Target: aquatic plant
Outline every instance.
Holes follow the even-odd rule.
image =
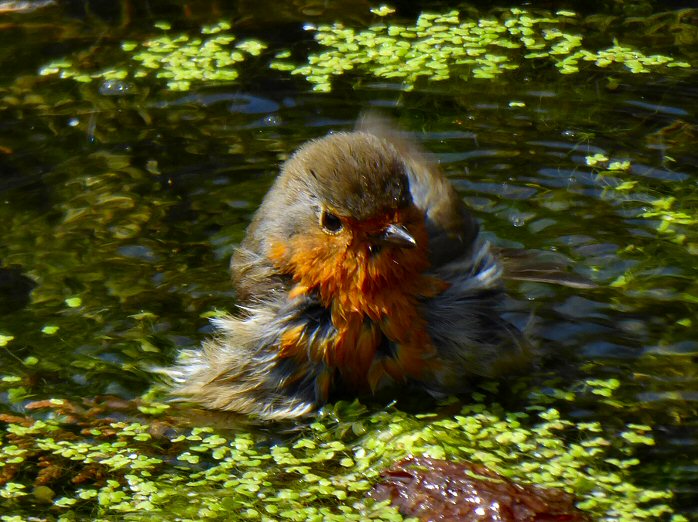
[[[400,82],[405,91],[412,90],[419,79],[442,81],[451,78],[467,79],[471,78],[492,79],[508,71],[520,69],[527,62],[551,63],[561,74],[573,74],[588,66],[604,69],[618,65],[633,73],[646,73],[659,67],[690,67],[690,63],[665,55],[649,55],[615,40],[605,49],[585,50],[583,35],[569,31],[581,24],[575,12],[563,10],[551,13],[513,8],[475,19],[463,17],[458,10],[441,13],[422,13],[412,25],[382,21],[396,12],[393,8],[383,6],[370,10],[381,20],[366,28],[352,28],[340,22],[305,26],[322,50],[300,57],[300,63],[293,60],[291,51],[277,49],[269,68],[305,77],[315,91],[330,92],[333,79],[348,73]],[[120,47],[131,63],[97,71],[86,70],[77,59],[65,58],[45,65],[39,75],[56,75],[79,82],[103,81],[101,90],[107,94],[128,94],[132,89],[131,81],[142,79],[165,80],[168,90],[188,91],[194,82],[228,82],[238,79],[240,65],[250,57],[258,57],[269,45],[258,40],[247,40],[235,43],[236,37],[230,32],[231,24],[225,21],[202,27],[199,36],[172,33],[170,23],[162,22],[155,26],[165,34],[142,42],[126,41]]]
[[[575,25],[576,13],[569,11],[559,11],[553,15],[537,15],[524,9],[512,8],[499,14],[474,20],[461,18],[461,13],[455,10],[445,13],[422,13],[412,26],[383,22],[377,23],[363,30],[358,30],[340,23],[315,25],[307,24],[306,29],[313,32],[316,42],[325,50],[308,56],[306,64],[296,65],[286,60],[291,56],[288,51],[279,52],[270,67],[305,77],[313,86],[313,91],[330,92],[332,78],[349,72],[402,82],[404,90],[411,90],[420,77],[436,82],[453,78],[471,78],[491,79],[508,71],[520,69],[527,60],[550,61],[561,74],[578,73],[585,62],[601,69],[615,64],[622,65],[632,73],[645,73],[661,65],[689,67],[688,63],[663,55],[648,55],[614,41],[609,48],[592,51],[583,48],[584,37],[560,28]],[[372,11],[382,17],[393,14],[394,10],[383,7]]]
[[[507,411],[488,392],[474,394],[472,404],[445,403],[435,412],[412,415],[394,407],[372,412],[357,402],[331,404],[305,426],[272,439],[263,430],[218,431],[210,427],[176,428],[187,416],[170,416],[168,406],[147,398],[134,402],[107,400],[81,405],[55,399],[28,405],[33,415],[0,415],[5,426],[0,441],[0,493],[8,508],[2,521],[24,514],[35,501],[59,512],[63,521],[87,511],[104,518],[119,514],[139,518],[160,514],[187,519],[223,519],[233,512],[249,520],[402,520],[393,507],[366,498],[381,471],[407,455],[476,462],[511,479],[572,492],[579,498],[578,507],[593,514],[596,520],[649,520],[670,513],[671,492],[642,488],[629,482],[629,471],[640,463],[635,452],[643,446],[654,444],[651,427],[632,423],[612,427],[596,422],[573,422],[550,403],[599,400],[613,406],[618,380],[590,379],[571,389],[537,388],[518,390],[529,394],[530,404],[525,411]],[[108,415],[121,410],[127,409],[130,420],[115,421]],[[15,378],[6,375],[2,386],[6,389],[17,384]],[[24,478],[34,476],[33,490]],[[50,412],[40,421],[36,413]]]
[[[235,80],[240,75],[237,66],[251,56],[257,56],[266,48],[266,44],[256,40],[249,39],[235,43],[236,37],[228,32],[231,27],[230,23],[222,21],[214,25],[201,27],[201,36],[191,36],[186,34],[170,35],[171,25],[164,21],[155,25],[165,34],[142,42],[128,41],[121,43],[122,50],[130,55],[131,59],[137,63],[136,67],[125,66],[92,72],[84,71],[76,61],[65,59],[52,62],[41,69],[39,74],[43,76],[58,74],[62,78],[69,78],[79,82],[87,83],[96,80],[103,80],[102,89],[111,94],[127,94],[131,87],[128,82],[135,79],[164,79],[169,90],[182,91],[189,90],[192,82],[227,82]]]
[[[648,191],[638,178],[633,178],[631,172],[632,166],[630,161],[626,159],[618,159],[612,160],[603,153],[598,153],[585,157],[586,165],[592,168],[606,188],[605,193],[606,199],[624,202],[639,202],[644,205],[637,210],[637,217],[648,221],[660,235],[679,245],[685,245],[690,253],[698,251],[698,239],[693,232],[698,224],[698,216],[686,208],[698,196],[695,192],[684,194],[681,204],[674,195],[657,195]]]
[[[181,89],[239,80],[253,59],[225,25],[209,26],[188,38],[160,23],[163,39],[130,40],[111,50],[116,66],[94,71],[71,55],[43,80],[24,80],[3,94],[2,107],[17,111],[8,120],[23,138],[3,141],[0,151],[28,182],[37,174],[23,162],[18,143],[52,167],[35,168],[51,194],[52,212],[12,195],[1,209],[5,230],[3,258],[18,264],[37,282],[29,310],[19,311],[0,330],[5,375],[1,382],[0,465],[2,520],[22,520],[42,514],[61,519],[225,518],[238,511],[253,519],[402,519],[393,509],[364,499],[381,469],[410,454],[483,462],[512,479],[563,488],[579,495],[579,505],[600,520],[671,519],[671,494],[666,490],[675,470],[661,470],[653,488],[636,485],[647,463],[642,460],[654,442],[652,424],[663,415],[671,416],[670,429],[690,425],[692,409],[682,395],[693,381],[695,310],[698,292],[693,275],[698,247],[695,224],[696,184],[676,179],[680,172],[666,172],[666,178],[640,173],[655,169],[655,160],[604,137],[612,109],[588,123],[581,114],[594,105],[584,101],[568,124],[549,107],[564,104],[569,90],[562,90],[536,114],[533,97],[520,90],[495,101],[509,125],[518,114],[535,123],[539,114],[555,128],[593,129],[592,149],[605,151],[587,158],[568,142],[573,164],[560,163],[562,177],[584,174],[595,178],[588,186],[546,185],[539,203],[557,210],[551,217],[569,226],[578,215],[618,219],[618,228],[605,236],[585,223],[579,229],[595,244],[620,245],[622,259],[633,258],[627,273],[610,270],[612,288],[598,300],[634,314],[662,335],[631,338],[632,349],[649,355],[632,362],[633,378],[623,382],[632,388],[644,368],[643,393],[665,393],[669,399],[652,403],[619,399],[619,379],[590,379],[578,385],[534,390],[524,387],[516,393],[528,409],[505,408],[489,393],[474,396],[471,405],[451,404],[415,416],[396,407],[364,409],[361,405],[341,403],[328,407],[298,433],[275,435],[242,427],[234,431],[181,427],[183,414],[146,399],[122,411],[115,400],[94,406],[75,404],[74,396],[109,391],[130,398],[151,381],[141,366],[165,362],[181,343],[197,343],[195,331],[214,291],[221,292],[213,304],[230,307],[224,260],[232,243],[240,239],[245,216],[264,194],[258,171],[273,172],[274,161],[255,163],[248,171],[257,182],[244,186],[204,185],[209,190],[182,189],[182,176],[201,178],[201,170],[182,168],[214,156],[220,164],[242,166],[270,150],[281,160],[303,133],[244,131],[255,122],[226,112],[221,120],[201,105],[165,111],[98,95],[96,87],[59,89],[58,76],[98,85],[105,94],[129,94],[139,83]],[[511,64],[558,74],[561,61],[589,45],[557,34],[593,31],[574,13],[536,14],[529,17],[556,19],[561,23],[537,22],[530,29],[549,54],[536,57],[508,29],[498,36],[521,44],[513,49],[491,42],[483,53],[507,58],[493,64],[494,78],[505,78]],[[210,62],[192,60],[180,72],[176,63],[211,41],[227,53],[240,53],[246,61],[220,66],[238,79],[204,76]],[[447,122],[430,120],[426,126],[443,131],[476,131],[481,143],[500,143],[480,125],[493,113],[478,113],[472,127],[453,124],[450,98],[433,113],[449,114]],[[679,139],[662,131],[661,144],[676,141],[658,156],[669,164],[695,145],[695,129],[679,121],[669,127],[687,129]],[[614,74],[608,81],[617,88],[626,66],[598,52],[602,62],[580,59],[577,68]],[[484,209],[492,231],[501,208],[517,204],[501,191],[501,171],[492,169],[497,204]],[[376,59],[330,75],[328,80],[375,78]],[[501,10],[481,25],[473,12],[458,14],[459,25],[471,20],[479,30],[498,27],[515,15]],[[479,63],[457,64],[447,55],[445,72],[454,83],[471,78]],[[309,65],[307,54],[280,51],[275,61],[291,71]],[[613,52],[642,72],[625,42]],[[154,131],[168,133],[175,153],[161,150]],[[438,79],[439,69],[426,68],[414,81]],[[538,139],[545,129],[519,134],[522,143]],[[507,184],[522,187],[542,180],[523,176]],[[196,259],[217,248],[223,252],[216,262]],[[483,88],[471,86],[458,93],[473,100]],[[245,170],[221,171],[221,178],[245,178]],[[478,163],[477,156],[467,168],[486,170],[503,165]],[[556,245],[565,245],[562,229],[546,236]],[[593,411],[584,422],[568,413],[568,409]],[[639,64],[652,71],[686,63]],[[252,150],[242,137],[247,132],[262,144]],[[72,399],[28,403],[32,399],[67,395]],[[549,52],[558,43],[568,43],[569,54]],[[447,31],[422,36],[404,37],[408,45]],[[89,154],[75,154],[75,144],[88,142]],[[593,202],[580,202],[580,193],[595,190]],[[584,323],[595,328],[622,315]],[[337,49],[319,43],[318,56]],[[661,286],[660,298],[642,300]],[[404,22],[405,31],[416,30],[416,23]],[[695,26],[684,23],[683,39]],[[505,229],[501,238],[519,239]],[[386,6],[374,14],[392,15]],[[540,157],[545,148],[530,146]],[[669,81],[684,73],[674,69]],[[299,485],[307,477],[311,490]],[[657,308],[672,310],[658,317]],[[597,210],[612,204],[609,214]]]

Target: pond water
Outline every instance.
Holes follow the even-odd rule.
[[[429,3],[428,11],[442,17],[419,18],[423,8],[414,3],[397,4],[395,14],[363,2],[240,2],[230,7],[214,2],[143,4],[57,1],[0,3],[0,414],[0,486],[8,517],[131,517],[200,518],[209,517],[290,518],[296,501],[315,510],[314,515],[381,517],[362,504],[365,488],[341,489],[336,483],[374,477],[386,460],[416,453],[480,460],[515,478],[527,477],[520,463],[544,460],[546,454],[521,448],[497,459],[459,449],[471,436],[439,445],[424,433],[438,433],[455,414],[434,405],[344,404],[299,427],[302,434],[270,439],[276,428],[254,429],[235,424],[229,442],[211,445],[263,457],[243,475],[241,460],[226,471],[234,485],[188,478],[206,469],[193,449],[178,447],[159,454],[147,444],[153,418],[102,406],[99,418],[112,417],[144,436],[127,442],[135,455],[159,460],[157,465],[99,461],[102,472],[57,486],[40,469],[67,469],[55,447],[30,448],[13,426],[37,420],[71,431],[87,453],[102,441],[63,411],[31,407],[38,401],[58,398],[75,404],[106,395],[124,401],[139,400],[158,379],[150,369],[171,363],[180,349],[195,347],[212,331],[208,318],[235,306],[227,268],[229,257],[282,162],[304,141],[351,127],[361,112],[380,109],[433,153],[496,245],[553,252],[570,260],[574,271],[599,285],[590,291],[530,283],[511,285],[511,295],[523,317],[532,312],[542,353],[536,369],[505,383],[484,383],[474,399],[496,417],[551,407],[567,423],[555,440],[569,457],[618,474],[604,480],[646,489],[637,518],[660,518],[658,503],[689,518],[698,516],[698,267],[698,53],[698,11],[678,2],[595,2],[560,12],[548,1],[535,10],[511,3],[491,5]],[[269,485],[272,457],[289,448],[308,452],[278,480],[289,490],[288,502],[259,496]],[[626,519],[605,505],[593,506],[594,488],[562,472],[542,484],[574,491],[597,519]],[[600,457],[573,455],[582,424],[598,422]],[[375,448],[375,439],[392,444],[391,452],[362,471],[350,467]],[[323,487],[305,501],[292,498],[293,484],[304,478]],[[450,45],[472,51],[458,57],[443,41],[428,43],[435,34],[450,34]],[[175,502],[165,486],[185,489],[192,502]],[[652,437],[631,450],[619,442],[633,437]],[[313,446],[337,449],[315,460]],[[673,492],[673,498],[650,499],[655,491]],[[589,54],[561,63],[583,47]],[[638,458],[632,465],[614,465],[621,458]],[[415,433],[410,445],[393,437]],[[193,441],[201,434],[176,427]],[[34,437],[49,437],[35,425]]]

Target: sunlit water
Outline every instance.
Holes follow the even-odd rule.
[[[671,70],[641,75],[600,72],[563,76],[552,70],[525,68],[497,79],[420,84],[412,93],[370,78],[340,77],[330,94],[312,93],[302,78],[292,78],[260,68],[245,72],[236,84],[199,86],[186,93],[168,92],[159,85],[129,87],[126,92],[98,82],[89,84],[33,76],[49,59],[80,51],[84,60],[100,58],[100,46],[143,35],[157,19],[182,17],[182,11],[158,7],[129,25],[116,13],[85,14],[68,6],[13,17],[0,31],[2,72],[0,131],[0,258],[4,296],[0,333],[14,338],[0,352],[1,374],[33,375],[25,397],[2,396],[2,410],[19,411],[28,399],[112,394],[133,399],[153,383],[148,367],[170,363],[180,348],[196,346],[212,330],[204,314],[214,309],[233,310],[234,296],[227,273],[228,258],[283,160],[304,141],[350,127],[361,112],[373,108],[386,112],[434,154],[497,245],[557,252],[571,261],[575,271],[599,284],[596,290],[571,290],[536,283],[511,287],[522,313],[535,312],[535,334],[542,346],[541,367],[570,379],[618,377],[624,409],[607,409],[601,404],[580,404],[570,412],[575,418],[646,423],[655,427],[656,445],[647,452],[637,480],[677,492],[679,507],[695,513],[698,493],[696,404],[698,400],[697,226],[663,222],[654,212],[663,207],[695,217],[698,206],[696,72]],[[254,12],[240,22],[240,30],[265,40],[288,28],[291,39],[309,38],[297,26],[316,13],[290,9],[272,20]],[[202,7],[183,23],[191,27],[241,13],[222,13]],[[604,173],[609,163],[626,161],[630,167]],[[602,153],[609,160],[593,167],[587,157]],[[342,14],[316,8],[331,20]]]

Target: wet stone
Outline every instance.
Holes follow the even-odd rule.
[[[389,469],[381,473],[381,480],[370,493],[371,498],[381,501],[390,499],[392,504],[405,516],[416,517],[423,521],[452,521],[456,520],[518,522],[588,521],[588,517],[574,507],[574,496],[561,490],[517,484],[481,465],[465,462],[458,463],[424,457],[410,457],[399,462]]]

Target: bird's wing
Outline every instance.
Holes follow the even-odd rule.
[[[479,227],[477,220],[469,211],[452,185],[444,176],[433,162],[429,160],[416,143],[398,130],[386,119],[373,113],[362,115],[357,124],[357,129],[375,135],[393,145],[406,164],[412,198],[415,205],[425,213],[426,225],[429,236],[430,259],[433,266],[438,267],[470,252],[478,237]]]

